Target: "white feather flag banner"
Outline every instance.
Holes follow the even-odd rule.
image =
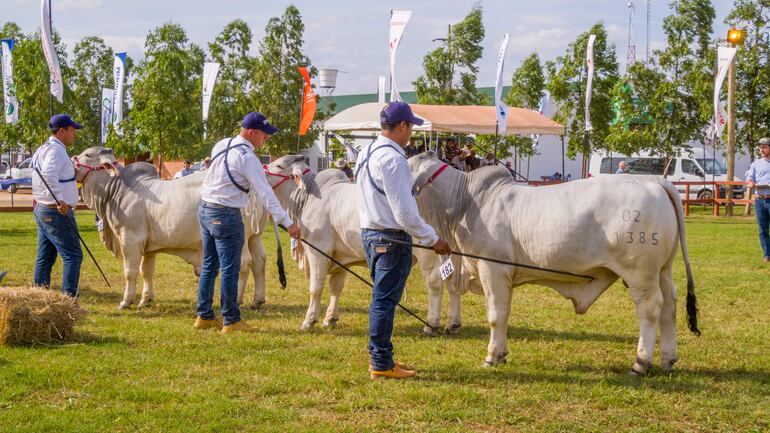
[[[391,16],[389,38],[389,53],[391,84],[391,88],[390,101],[401,101],[401,99],[397,89],[395,69],[395,62],[397,50],[400,43],[406,26],[411,16],[412,12],[410,11],[399,11],[393,10]]]
[[[63,103],[63,92],[64,88],[58,59],[53,42],[51,23],[51,15],[49,5],[49,0],[41,0],[41,40],[43,52],[47,63],[50,75],[50,93],[61,103]]]
[[[507,125],[507,116],[508,108],[502,100],[503,80],[504,61],[510,34],[506,33],[500,48],[498,56],[495,91],[495,101],[497,121],[496,131],[501,135],[506,135]]]
[[[592,94],[592,85],[594,73],[594,51],[593,51],[596,35],[592,34],[589,37],[587,45],[586,54],[587,70],[588,68],[585,101],[585,128],[586,132],[592,131],[592,127],[590,115],[590,105]]]

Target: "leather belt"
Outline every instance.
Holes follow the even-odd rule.
[[[770,194],[755,194],[755,198],[764,199],[770,199]]]
[[[362,230],[367,230],[384,232],[393,233],[405,233],[405,231],[400,229],[385,229],[369,228],[365,228]]]
[[[206,207],[220,208],[227,209],[235,209],[237,208],[233,208],[222,205],[201,200],[200,204]]]

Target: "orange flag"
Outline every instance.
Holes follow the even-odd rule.
[[[299,130],[299,135],[305,135],[313,121],[316,110],[316,98],[312,88],[309,73],[305,67],[298,67],[298,69],[304,78],[303,102]]]

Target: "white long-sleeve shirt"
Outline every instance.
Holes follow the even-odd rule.
[[[75,175],[74,166],[67,153],[64,144],[51,135],[48,141],[39,147],[32,156],[32,167],[38,169],[58,200],[62,201],[71,207],[76,207],[78,200],[78,192],[76,183],[74,179]],[[42,181],[37,173],[33,170],[32,179],[32,188],[33,198],[39,203],[46,205],[58,204]]]
[[[233,208],[245,208],[248,203],[248,193],[242,191],[235,186],[228,175],[225,164],[226,157],[233,180],[246,189],[252,187],[276,222],[287,227],[292,224],[291,218],[281,206],[265,176],[263,167],[255,154],[253,145],[241,136],[236,136],[232,141],[230,151],[217,157],[215,156],[227,148],[229,138],[220,141],[213,147],[211,155],[211,164],[206,172],[201,191],[201,199],[206,202]],[[233,149],[233,147],[240,144],[244,145]]]
[[[359,212],[361,228],[406,230],[420,245],[433,246],[439,240],[436,231],[423,220],[419,214],[416,202],[412,194],[413,178],[403,148],[387,137],[379,136],[375,142],[360,150],[356,165],[358,171],[357,182],[361,206]],[[372,182],[383,191],[384,195],[377,191]],[[365,163],[371,147],[372,152],[369,160]],[[368,164],[371,180],[365,166]],[[375,151],[382,146],[387,147]]]

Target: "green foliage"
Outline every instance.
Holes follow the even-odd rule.
[[[746,38],[743,45],[738,49],[736,62],[738,66],[736,70],[736,122],[739,126],[736,131],[736,147],[749,151],[753,149],[759,138],[770,135],[770,65],[768,61],[770,54],[770,40],[768,36],[770,17],[770,3],[766,0],[735,0],[733,9],[724,21],[746,30]]]
[[[137,69],[137,75],[134,85],[134,106],[131,115],[132,121],[126,126],[136,128],[136,132],[127,132],[131,136],[135,136],[139,147],[155,156],[172,159],[185,158],[195,159],[207,153],[202,144],[202,124],[200,111],[201,91],[202,50],[194,45],[189,43],[185,31],[180,25],[168,23],[153,30],[148,34],[145,44],[145,57]]]
[[[613,115],[611,93],[618,79],[618,66],[614,45],[608,44],[606,31],[602,23],[597,23],[588,31],[579,35],[577,39],[570,44],[565,54],[546,64],[548,79],[547,87],[558,107],[554,119],[565,125],[568,137],[567,155],[573,159],[578,151],[582,151],[586,135],[584,109],[587,78],[586,53],[587,42],[590,34],[596,34],[594,46],[594,72],[592,98],[590,107],[591,121],[593,128],[588,137],[594,149],[603,149],[607,147],[606,138]]]
[[[523,60],[521,65],[513,72],[511,89],[505,97],[505,103],[510,107],[516,107],[534,110],[538,110],[541,101],[545,93],[545,79],[540,59],[536,53],[532,53]],[[534,137],[519,135],[510,135],[501,138],[498,145],[497,156],[498,160],[509,158],[515,150],[516,157],[525,157],[534,155],[536,151]],[[494,146],[494,136],[481,136],[477,138],[477,143],[491,150]]]
[[[281,17],[274,17],[269,20],[265,30],[265,35],[259,46],[260,57],[256,66],[256,81],[258,85],[250,95],[252,109],[262,113],[280,130],[270,138],[265,147],[266,151],[277,156],[289,153],[296,153],[298,145],[298,134],[300,115],[300,107],[304,82],[296,67],[306,66],[311,77],[317,76],[317,69],[311,65],[310,60],[302,51],[304,27],[299,10],[294,6],[288,6]],[[303,149],[312,145],[320,131],[320,127],[314,124],[307,134],[299,138],[299,148]]]
[[[213,61],[220,64],[220,70],[211,101],[207,131],[209,140],[218,140],[224,137],[233,135],[238,129],[239,123],[246,113],[254,110],[250,94],[256,87],[256,59],[250,56],[248,52],[253,38],[251,30],[245,21],[237,19],[228,24],[209,46],[210,54]]]
[[[476,81],[478,70],[476,63],[482,56],[483,50],[481,43],[485,35],[482,19],[482,7],[477,3],[464,19],[450,28],[444,45],[433,50],[424,57],[424,75],[419,77],[413,82],[419,103],[424,104],[451,105],[485,105],[489,103],[488,96],[478,91],[476,87]]]
[[[100,144],[101,140],[102,94],[102,88],[113,88],[113,50],[105,45],[103,39],[96,37],[86,37],[77,43],[74,48],[73,75],[71,83],[73,88],[71,105],[73,109],[71,115],[84,126],[72,151],[76,153],[83,149]]]
[[[666,79],[660,83],[657,95],[672,105],[672,111],[656,128],[663,129],[661,147],[670,153],[686,147],[689,140],[702,138],[706,128],[713,118],[713,100],[714,54],[710,36],[712,31],[715,12],[710,0],[677,0],[670,3],[673,13],[664,19],[663,28],[668,44],[664,50],[655,52],[657,63]]]
[[[8,37],[17,39],[13,52],[15,87],[16,96],[19,103],[19,123],[12,125],[6,125],[3,119],[0,125],[0,140],[9,146],[14,147],[19,146],[30,152],[44,142],[49,135],[48,124],[50,117],[50,93],[49,72],[43,55],[39,33],[26,36],[22,34],[18,26],[13,23],[6,23],[2,28],[3,38]],[[71,90],[68,84],[72,71],[68,68],[66,52],[58,33],[54,32],[53,36],[55,48],[59,57],[60,67],[65,85],[64,94],[64,106],[54,99],[53,105],[55,113],[71,111]]]

